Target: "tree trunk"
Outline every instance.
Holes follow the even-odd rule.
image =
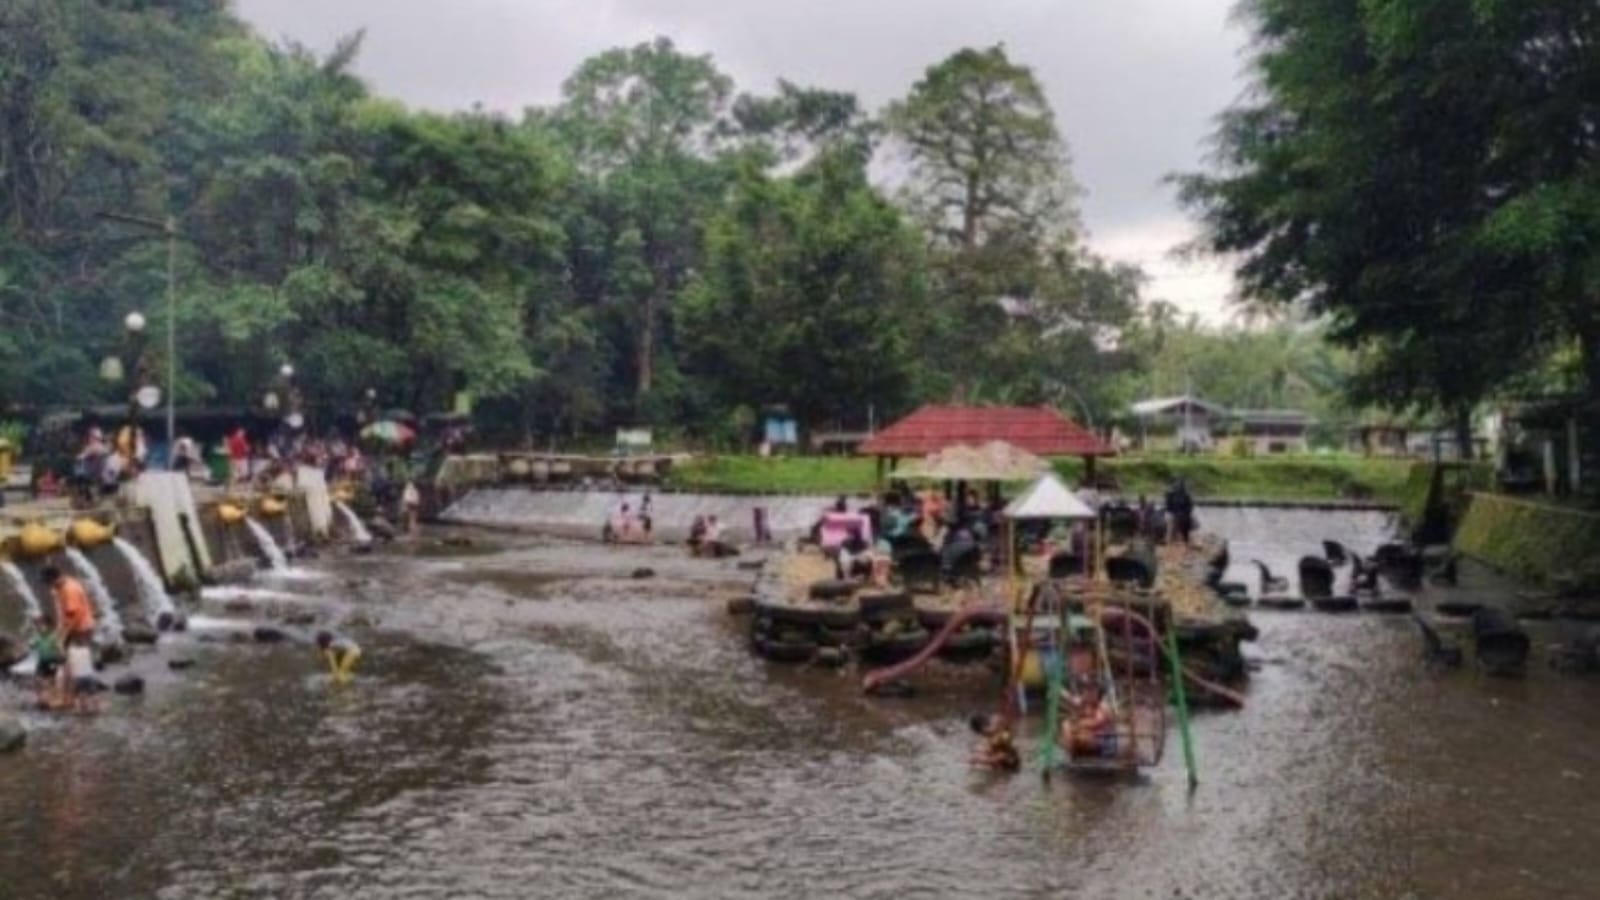
[[[637,351],[637,396],[641,398],[651,391],[653,384],[654,353],[656,338],[655,330],[658,312],[664,304],[667,277],[660,267],[654,269],[651,289],[646,295]]]
[[[1580,475],[1580,492],[1592,500],[1600,496],[1596,482],[1600,474],[1600,321],[1594,321],[1578,335],[1585,382],[1578,408],[1574,412],[1578,422],[1577,453]],[[1592,298],[1591,303],[1600,303],[1600,298]]]
[[[1455,436],[1458,446],[1459,459],[1463,461],[1471,461],[1474,457],[1472,410],[1471,406],[1463,405],[1456,410],[1454,426]]]

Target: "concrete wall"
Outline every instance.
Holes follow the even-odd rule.
[[[1556,579],[1573,578],[1586,587],[1600,588],[1600,514],[1486,493],[1474,493],[1454,536],[1453,547],[1459,552],[1526,579],[1546,583]]]

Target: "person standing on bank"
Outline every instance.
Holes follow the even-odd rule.
[[[413,480],[408,479],[402,491],[401,500],[402,510],[407,536],[414,539],[418,536],[421,500],[420,494]]]
[[[1175,480],[1165,497],[1165,503],[1170,532],[1169,537],[1174,537],[1186,546],[1190,543],[1190,537],[1194,528],[1194,502],[1189,493],[1184,479],[1180,478]]]

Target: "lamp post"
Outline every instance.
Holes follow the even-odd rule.
[[[169,216],[162,220],[141,216],[112,212],[101,212],[99,217],[161,233],[166,239],[166,354],[167,358],[166,385],[166,438],[169,454],[174,444],[175,439],[176,355],[176,270],[176,242],[179,234],[175,217]],[[140,316],[140,329],[144,318]]]

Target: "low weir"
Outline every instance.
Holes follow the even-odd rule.
[[[149,561],[143,557],[133,545],[124,539],[115,537],[113,544],[128,566],[133,576],[140,601],[143,605],[150,624],[157,627],[164,618],[169,619],[177,613],[175,606],[162,581]]]
[[[472,489],[442,513],[441,519],[452,523],[531,530],[572,537],[598,537],[605,521],[627,502],[636,513],[644,496],[649,493],[653,532],[658,538],[675,539],[686,536],[694,518],[715,516],[733,541],[753,540],[755,512],[762,509],[772,536],[780,540],[805,533],[836,497],[819,495],[779,496],[745,496],[681,493],[656,494],[645,491],[551,491],[517,487],[484,487]]]
[[[269,530],[253,518],[246,518],[245,523],[254,538],[258,548],[267,561],[269,568],[276,570],[286,570],[289,566],[287,556]]]
[[[94,606],[101,640],[119,641],[123,630],[122,620],[111,594],[98,568],[79,548],[69,546],[64,549],[64,553],[89,594]]]

